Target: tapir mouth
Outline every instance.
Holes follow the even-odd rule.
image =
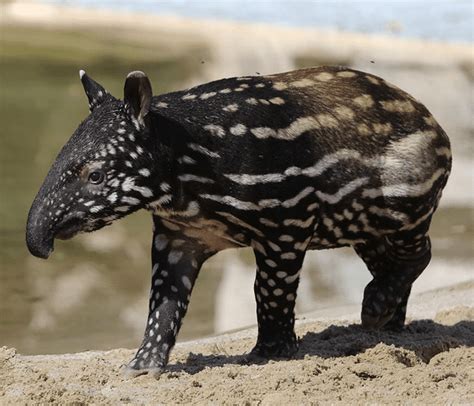
[[[66,240],[70,239],[80,232],[82,228],[82,219],[79,217],[73,216],[75,217],[70,217],[60,222],[56,227],[54,237],[62,240]]]

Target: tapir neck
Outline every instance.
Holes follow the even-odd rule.
[[[190,209],[189,205],[197,200],[200,194],[208,192],[208,187],[215,183],[215,176],[212,164],[212,157],[202,152],[207,150],[180,124],[164,116],[155,113],[152,117],[151,132],[151,137],[153,144],[148,150],[152,151],[154,165],[152,178],[153,200],[147,203],[145,207],[152,212],[162,215],[169,213],[187,213]]]

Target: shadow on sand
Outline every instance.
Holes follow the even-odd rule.
[[[368,331],[356,324],[345,326],[331,326],[318,333],[308,332],[301,337],[299,350],[293,358],[302,359],[309,355],[323,358],[342,357],[357,355],[381,343],[414,352],[417,358],[425,363],[429,363],[434,356],[449,349],[463,346],[474,347],[474,321],[463,321],[451,326],[442,325],[431,320],[418,320],[410,323],[400,332],[378,331]],[[195,374],[206,368],[220,367],[230,364],[240,365],[259,364],[264,364],[269,361],[265,359],[249,359],[248,354],[236,355],[205,355],[191,353],[185,363],[179,363],[167,366],[168,372],[185,372],[189,374]],[[395,351],[394,355],[399,357],[398,361],[408,366],[413,366],[413,360],[402,351]]]

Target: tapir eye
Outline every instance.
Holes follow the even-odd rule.
[[[94,171],[90,173],[88,177],[88,181],[93,184],[99,184],[103,182],[105,177],[104,173],[100,171]]]

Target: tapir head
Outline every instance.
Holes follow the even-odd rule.
[[[152,97],[151,83],[143,72],[131,72],[126,79],[124,89],[124,100],[118,100],[111,95],[100,85],[87,76],[84,71],[80,71],[80,78],[89,101],[90,114],[80,125],[60,152],[52,166],[29,211],[26,234],[26,242],[31,253],[37,257],[46,258],[53,252],[55,238],[68,239],[80,232],[87,232],[99,229],[115,220],[141,208],[154,198],[150,184],[153,173],[152,156],[150,149],[150,120],[149,113]]]

